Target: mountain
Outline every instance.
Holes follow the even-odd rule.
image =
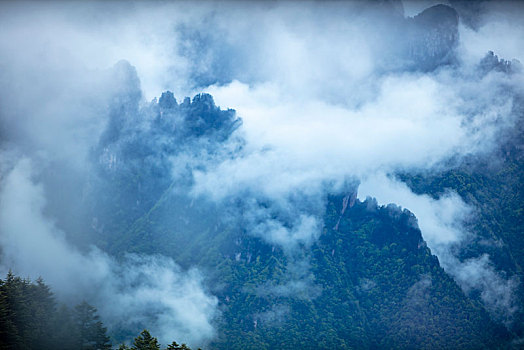
[[[454,54],[454,50],[458,44],[459,35],[458,30],[459,18],[455,8],[440,4],[426,9],[419,14],[412,18],[407,18],[407,30],[408,36],[407,57],[413,64],[418,69],[425,71],[430,71],[444,65],[453,63],[455,59]]]
[[[485,81],[493,82],[499,96],[511,97],[500,114],[480,120],[482,112],[464,102],[468,95],[448,99],[462,106],[451,111],[463,114],[452,121],[464,123],[458,130],[490,139],[477,139],[471,152],[447,151],[445,159],[413,168],[387,164],[341,176],[316,178],[299,188],[283,184],[285,194],[261,190],[258,185],[244,186],[233,178],[231,188],[221,191],[226,182],[211,178],[207,184],[212,193],[199,191],[200,181],[205,174],[232,175],[218,170],[238,161],[242,165],[231,172],[251,172],[242,161],[256,152],[261,162],[271,162],[272,144],[253,151],[236,110],[218,107],[212,95],[203,92],[177,101],[173,92],[167,91],[145,103],[137,70],[127,61],[119,61],[108,74],[109,95],[103,98],[106,125],[88,152],[88,160],[80,168],[62,167],[64,160],[50,161],[42,171],[18,184],[38,200],[26,200],[29,214],[36,211],[47,230],[41,237],[58,240],[57,248],[70,250],[78,265],[98,262],[96,277],[86,276],[90,296],[103,289],[101,300],[110,293],[144,284],[138,291],[156,298],[155,284],[171,284],[160,297],[178,288],[197,289],[197,297],[209,304],[205,311],[213,317],[205,349],[374,349],[391,348],[466,349],[519,347],[524,339],[524,249],[522,213],[524,97],[510,80],[522,73],[521,63],[500,58],[491,50],[475,67],[462,70],[457,51],[459,44],[459,15],[466,12],[471,26],[475,25],[481,7],[435,5],[408,19],[403,16],[400,1],[382,1],[369,5],[355,4],[357,10],[384,19],[384,23],[360,23],[381,43],[371,49],[382,53],[362,80],[403,80],[404,75],[412,75],[416,89],[450,87],[454,79],[467,81],[466,88]],[[380,205],[375,198],[359,198],[359,181],[365,181],[366,172],[381,172],[423,198],[439,201],[455,192],[473,214],[454,219],[467,238],[449,246],[445,253],[470,270],[454,271],[427,237],[414,213],[419,208],[403,208],[393,203]],[[188,23],[180,29],[181,53],[187,60],[190,91],[213,84],[219,87],[255,72],[234,39],[220,45],[221,26],[214,32],[194,30]],[[158,343],[146,329],[162,307],[146,297],[142,311],[149,314],[109,330],[113,343],[129,340],[129,335],[140,333]],[[7,282],[0,281],[0,316],[8,315],[12,303],[30,317],[22,302],[4,303],[4,290],[11,282],[22,290],[43,289],[52,300],[48,287],[8,276]],[[351,116],[357,124],[365,106],[330,106],[322,101],[305,105],[317,108],[315,117],[323,116],[324,109]],[[156,257],[132,279],[126,270],[140,269],[137,263],[118,268],[126,259],[140,261],[143,256]],[[417,129],[419,121],[397,118],[385,127],[404,122],[399,130]],[[283,179],[270,171],[251,182],[277,182]],[[174,272],[152,282],[146,277],[156,268]],[[0,334],[9,335],[10,319],[4,317]],[[388,113],[391,100],[371,113]],[[394,95],[388,98],[410,104],[411,98]],[[34,322],[23,322],[17,328],[38,327]],[[349,152],[365,152],[366,145],[358,145]],[[490,275],[476,274],[479,263]],[[476,127],[496,132],[475,134]],[[264,85],[264,99],[274,93]],[[121,294],[120,298],[138,298],[136,294]],[[106,345],[105,328],[97,323]],[[242,52],[231,60],[229,50]],[[381,158],[393,154],[394,150],[380,153]],[[55,311],[54,299],[45,305]],[[94,309],[85,303],[84,308],[94,315]],[[383,87],[402,87],[388,82]],[[156,261],[167,260],[166,267]]]
[[[497,147],[479,156],[465,158],[447,165],[445,171],[397,174],[399,178],[403,181],[416,193],[429,195],[436,199],[440,198],[450,191],[456,192],[467,204],[476,209],[473,217],[468,220],[467,226],[469,231],[474,233],[474,237],[462,245],[455,247],[462,261],[486,256],[490,256],[496,270],[501,272],[507,279],[514,281],[517,288],[515,292],[516,299],[513,306],[515,313],[507,316],[499,311],[493,311],[492,316],[506,323],[521,338],[524,334],[524,290],[522,285],[524,257],[523,222],[522,210],[524,201],[522,186],[524,179],[523,153],[524,147],[524,100],[522,95],[517,94],[513,102],[511,114],[515,119],[515,123],[510,127],[502,129],[497,136],[498,143]],[[493,72],[508,74],[520,69],[518,61],[509,62],[499,58],[490,51],[478,66],[484,75]],[[482,295],[476,295],[477,300]]]
[[[207,276],[206,285],[219,300],[221,315],[217,320],[218,338],[208,345],[212,348],[385,348],[493,348],[511,341],[513,331],[519,334],[519,313],[509,332],[500,320],[492,318],[479,295],[464,292],[454,279],[444,271],[425,243],[413,214],[394,205],[380,206],[371,197],[363,202],[356,199],[357,184],[351,184],[349,192],[327,195],[324,200],[322,235],[311,246],[288,249],[251,234],[244,218],[248,197],[217,203],[190,194],[194,171],[240,155],[244,144],[235,132],[241,123],[233,110],[222,110],[215,105],[211,96],[202,94],[178,104],[172,93],[164,92],[160,99],[142,108],[114,107],[125,114],[116,114],[91,157],[98,172],[90,181],[91,192],[85,198],[97,243],[115,255],[125,252],[160,254],[171,257],[183,267],[198,266]],[[520,234],[521,130],[509,130],[499,149],[483,158],[472,158],[444,173],[419,174],[413,173],[397,174],[417,193],[427,193],[437,198],[450,188],[456,191],[469,203],[482,209],[480,219],[469,223],[479,238],[464,248],[462,259],[489,253],[500,269],[520,278],[522,257]],[[486,163],[495,156],[502,156],[495,173]],[[504,245],[503,249],[483,243],[485,239],[494,239]]]
[[[310,251],[299,258],[291,259],[275,249],[248,236],[239,239],[236,256],[224,257],[218,267],[223,288],[219,293],[223,315],[220,336],[212,348],[307,348],[466,348],[494,347],[508,339],[508,331],[492,322],[480,303],[468,298],[453,280],[439,265],[438,259],[432,255],[422,238],[413,214],[394,205],[379,206],[371,199],[346,204],[350,195],[329,197],[323,231],[318,243],[314,244]]]

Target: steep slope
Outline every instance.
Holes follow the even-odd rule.
[[[417,69],[424,71],[431,71],[446,64],[455,63],[454,50],[458,44],[458,24],[459,20],[457,12],[454,8],[440,4],[427,9],[411,19],[407,18],[407,31],[408,35],[407,52],[407,58],[413,65]]]
[[[473,217],[466,222],[466,228],[475,235],[466,244],[456,247],[462,261],[488,255],[496,268],[505,278],[515,281],[515,303],[512,307],[514,314],[499,314],[494,316],[505,322],[521,337],[524,333],[524,290],[522,285],[524,260],[523,219],[522,215],[524,199],[522,192],[522,184],[524,180],[524,169],[522,159],[522,115],[520,120],[512,136],[497,151],[479,159],[469,159],[463,162],[454,169],[434,174],[421,174],[411,175],[403,174],[399,177],[416,193],[425,194],[438,198],[450,190],[457,192],[465,202],[475,209]]]
[[[505,328],[491,320],[477,295],[465,295],[457,284],[442,268],[426,246],[413,215],[394,206],[380,207],[371,198],[362,203],[353,196],[326,195],[322,216],[323,232],[313,244],[286,249],[254,234],[244,220],[243,203],[251,194],[216,202],[191,195],[194,173],[238,156],[244,145],[242,139],[235,131],[241,123],[233,110],[220,110],[208,94],[200,94],[179,104],[169,91],[146,106],[139,105],[141,95],[136,72],[128,63],[120,62],[116,71],[127,87],[114,97],[108,125],[92,155],[94,174],[90,179],[83,201],[87,210],[83,219],[92,229],[94,242],[116,256],[129,252],[167,255],[184,267],[196,266],[206,273],[208,288],[219,298],[223,316],[216,322],[220,333],[212,348],[378,348],[471,348],[494,347],[507,343],[510,337]],[[520,279],[522,262],[521,217],[521,128],[506,135],[510,141],[500,154],[506,154],[500,171],[479,171],[491,160],[478,161],[474,159],[443,174],[403,174],[399,175],[416,193],[429,193],[437,198],[448,188],[455,190],[471,204],[480,207],[493,201],[480,220],[470,223],[480,238],[462,251],[462,260],[488,252],[501,269]],[[428,71],[453,63],[458,37],[456,11],[446,6],[434,6],[412,19],[401,20],[407,40],[394,51],[402,69]],[[514,66],[488,55],[479,68],[482,75],[494,70],[510,74]],[[488,245],[482,239],[507,242],[504,248]],[[260,206],[270,205],[261,200]]]
[[[91,220],[97,243],[115,255],[129,252],[167,255],[184,267],[197,266],[205,273],[209,290],[219,298],[222,315],[217,321],[218,337],[211,348],[340,348],[467,348],[496,347],[509,341],[510,337],[505,328],[493,322],[477,297],[465,295],[457,284],[442,268],[426,246],[412,214],[393,205],[380,208],[372,198],[360,203],[354,195],[331,195],[326,197],[322,220],[323,232],[314,244],[286,249],[252,233],[243,218],[243,203],[251,194],[218,203],[190,195],[194,172],[238,156],[244,142],[234,132],[241,122],[232,110],[220,110],[209,95],[198,95],[179,104],[169,92],[142,109],[128,100],[137,100],[137,95],[125,90],[114,106],[114,114],[92,157],[97,171],[90,184],[91,189],[84,199],[90,209],[85,220]],[[434,187],[431,176],[403,174],[404,180],[421,194]],[[518,156],[506,176],[513,192],[518,186]],[[482,245],[469,245],[470,254],[481,252]],[[520,143],[516,143],[510,149],[518,151]],[[507,260],[509,255],[499,254],[500,259]],[[487,197],[499,198],[490,192]]]
[[[497,137],[498,143],[495,148],[478,156],[452,161],[446,166],[449,170],[431,173],[399,174],[398,177],[408,185],[416,194],[428,194],[435,198],[439,198],[450,190],[458,193],[464,201],[474,209],[474,215],[466,221],[466,227],[473,235],[471,239],[456,248],[462,261],[473,258],[478,258],[484,255],[489,256],[497,271],[508,280],[513,280],[516,286],[514,293],[514,305],[508,305],[509,313],[497,313],[492,316],[507,324],[520,338],[524,335],[524,288],[522,284],[524,261],[524,224],[522,215],[524,202],[522,187],[524,180],[523,152],[524,148],[524,100],[522,95],[508,89],[506,93],[515,95],[511,113],[514,119],[510,126],[502,127]],[[480,63],[478,68],[482,75],[493,74],[504,74],[509,75],[521,71],[521,64],[515,60],[511,62],[499,58],[490,51]],[[471,295],[479,299],[478,291],[473,291]]]
[[[130,239],[136,243],[126,232],[137,229],[140,224],[140,220],[167,198],[175,208],[171,211],[183,216],[183,207],[191,203],[185,195],[192,183],[192,172],[196,169],[203,169],[208,165],[225,159],[231,151],[228,147],[229,136],[241,125],[241,120],[237,118],[233,110],[222,110],[214,104],[213,98],[206,94],[198,94],[191,101],[188,97],[179,105],[170,91],[164,92],[158,101],[154,99],[149,105],[139,108],[139,87],[125,89],[113,98],[109,121],[97,147],[92,150],[91,159],[93,170],[83,195],[83,202],[86,208],[83,219],[92,230],[90,236],[94,236],[97,243],[111,251],[117,253],[130,247],[129,243],[119,247],[117,241]],[[136,82],[136,71],[126,62],[121,62],[119,66],[120,74],[128,76],[124,80]],[[139,245],[133,250],[144,252],[147,248]],[[235,147],[241,147],[240,143],[230,142]]]
[[[472,348],[495,347],[506,341],[507,333],[503,327],[495,325],[479,303],[470,300],[444,271],[426,246],[417,227],[416,220],[412,214],[395,206],[379,207],[374,200],[357,201],[341,215],[343,196],[330,196],[325,221],[324,233],[310,251],[298,252],[290,256],[248,235],[240,239],[235,256],[225,256],[218,266],[220,280],[224,285],[218,292],[223,312],[219,338],[212,348],[246,349],[283,348],[447,348],[463,349]]]
[[[237,226],[238,222],[228,225],[220,218],[226,211],[197,202],[189,203],[167,191],[154,208],[132,225],[131,229],[120,238],[118,248],[138,252],[158,252],[173,257],[184,266],[198,265],[208,276],[207,283],[211,291],[219,298],[222,315],[217,321],[218,338],[210,347],[219,349],[307,348],[466,348],[496,347],[509,341],[509,336],[505,328],[493,322],[479,301],[471,300],[441,267],[424,243],[414,215],[393,205],[379,207],[372,198],[360,203],[353,195],[328,196],[323,233],[312,247],[286,252]]]

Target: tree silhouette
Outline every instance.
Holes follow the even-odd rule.
[[[135,350],[159,350],[160,348],[157,338],[151,336],[151,335],[147,329],[144,329],[140,334],[140,335],[135,338],[134,341],[132,349]]]

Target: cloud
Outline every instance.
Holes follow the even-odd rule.
[[[184,271],[169,258],[161,256],[147,256],[129,255],[117,260],[93,247],[88,252],[82,252],[68,243],[65,233],[59,230],[53,222],[43,214],[45,200],[42,186],[32,180],[34,173],[30,159],[22,158],[14,163],[14,167],[7,173],[3,173],[0,194],[0,244],[2,248],[2,271],[12,268],[15,273],[24,276],[42,276],[62,300],[78,303],[84,298],[96,305],[105,323],[114,331],[124,331],[131,336],[146,327],[165,344],[176,340],[200,346],[214,336],[213,320],[217,313],[217,299],[208,293],[203,286],[203,277],[196,268]]]
[[[109,284],[101,294],[97,292],[96,303],[102,306],[100,309],[102,317],[113,330],[136,330],[135,335],[140,329],[147,328],[165,344],[170,343],[174,340],[197,346],[204,344],[215,336],[214,321],[218,314],[217,305],[219,300],[208,294],[203,286],[203,277],[199,271],[195,269],[184,271],[170,259],[162,256],[142,256],[130,255],[125,258],[123,262],[112,262],[112,274],[103,279]]]
[[[423,70],[411,54],[414,42],[422,45],[421,51],[433,47],[412,33],[400,8],[393,3],[367,4],[361,2],[295,3],[238,2],[200,3],[34,3],[21,5],[14,3],[2,3],[0,43],[0,91],[4,97],[0,107],[2,147],[17,152],[11,171],[2,169],[2,243],[5,265],[14,261],[22,273],[37,273],[62,289],[79,278],[78,286],[102,285],[102,290],[122,297],[118,299],[139,311],[155,297],[161,297],[160,305],[178,317],[166,324],[180,330],[180,296],[162,281],[177,281],[189,289],[198,314],[196,327],[206,339],[213,333],[210,324],[214,314],[214,299],[199,288],[203,282],[195,271],[181,271],[169,261],[162,263],[151,257],[129,258],[121,263],[96,250],[83,254],[68,244],[66,235],[42,213],[46,200],[54,200],[31,174],[54,164],[90,171],[89,151],[96,146],[109,119],[110,106],[118,93],[130,87],[128,80],[117,77],[109,67],[124,58],[137,68],[133,88],[141,93],[135,102],[142,105],[165,89],[173,90],[178,98],[202,89],[211,93],[220,106],[234,108],[245,123],[237,133],[245,142],[237,153],[214,159],[191,153],[178,155],[178,161],[196,165],[191,195],[217,201],[240,199],[245,214],[242,219],[247,231],[283,247],[289,255],[309,246],[319,236],[326,193],[353,190],[352,184],[362,180],[361,193],[376,196],[383,203],[396,202],[416,213],[424,237],[447,271],[460,280],[463,288],[482,289],[484,300],[496,310],[512,308],[511,300],[503,298],[513,290],[513,284],[491,268],[488,257],[461,263],[448,250],[467,236],[459,222],[471,210],[452,192],[437,201],[414,194],[385,175],[399,171],[440,167],[445,160],[490,151],[502,130],[513,127],[514,96],[522,92],[522,74],[480,73],[476,65],[489,49],[507,59],[524,59],[520,5],[487,5],[477,31],[459,24],[455,65]],[[145,287],[132,296],[145,299],[137,305],[105,280],[113,278],[124,286],[143,278]],[[423,9],[405,2],[408,17]],[[129,276],[125,266],[133,266],[137,274]],[[173,177],[184,173],[174,163]],[[147,274],[152,265],[159,269],[158,275]],[[71,268],[56,269],[65,260]],[[476,277],[468,280],[466,271],[474,271]]]
[[[498,55],[508,60],[517,59],[522,62],[524,59],[524,45],[523,41],[524,31],[524,26],[522,23],[522,14],[524,10],[524,3],[513,1],[502,1],[492,2],[486,1],[482,3],[482,10],[478,16],[478,29],[476,30],[466,26],[460,26],[460,35],[462,39],[460,45],[460,50],[463,61],[473,62],[483,57],[487,51],[494,51]]]
[[[406,186],[395,182],[385,175],[399,171],[439,169],[446,160],[486,154],[497,144],[501,131],[510,129],[515,121],[514,108],[523,78],[521,74],[508,75],[498,72],[482,73],[477,65],[487,52],[497,47],[507,59],[524,57],[518,50],[520,27],[511,28],[518,21],[507,15],[512,6],[488,10],[478,31],[459,25],[460,37],[456,53],[458,64],[423,73],[396,62],[383,62],[397,59],[395,52],[382,40],[386,38],[401,47],[405,41],[388,20],[373,28],[364,21],[378,14],[370,10],[352,22],[328,11],[309,17],[316,7],[304,10],[303,23],[280,20],[289,14],[280,9],[259,14],[253,18],[276,18],[277,35],[269,28],[255,41],[250,27],[240,31],[234,23],[224,35],[233,35],[230,58],[249,47],[253,54],[241,57],[253,60],[254,73],[250,75],[250,62],[243,62],[243,74],[231,70],[229,77],[207,88],[219,105],[235,108],[244,121],[243,130],[246,146],[240,156],[196,173],[193,194],[221,200],[232,196],[264,198],[262,207],[252,206],[247,215],[263,214],[248,227],[249,232],[285,247],[295,246],[304,237],[294,233],[302,231],[314,239],[319,233],[301,228],[301,218],[310,216],[308,209],[295,208],[296,203],[289,200],[290,194],[301,193],[314,204],[318,229],[325,192],[343,190],[346,179],[361,180],[360,194],[377,197],[381,203],[397,203],[413,211],[417,217],[424,238],[447,272],[454,276],[465,291],[478,290],[490,313],[508,321],[515,310],[513,296],[516,289],[516,281],[495,270],[487,256],[460,262],[451,250],[472,236],[462,226],[463,220],[473,211],[453,192],[437,200],[413,194]],[[372,41],[377,30],[397,33]],[[277,212],[294,217],[295,221],[279,221]],[[321,27],[328,12],[332,27]],[[261,62],[257,57],[276,57]],[[273,208],[268,202],[283,203]],[[268,22],[260,21],[262,28]]]
[[[236,81],[224,86],[212,86],[208,90],[221,105],[234,106],[244,122],[242,132],[247,144],[239,155],[194,173],[195,182],[192,194],[220,200],[233,196],[262,198],[266,206],[268,202],[289,203],[277,206],[287,211],[287,215],[296,218],[311,215],[307,211],[313,209],[316,216],[321,217],[326,193],[347,190],[343,185],[379,173],[392,173],[405,170],[438,168],[446,160],[486,152],[497,142],[498,133],[512,125],[513,95],[496,93],[497,85],[517,83],[501,75],[472,78],[445,70],[435,74],[403,73],[388,74],[377,78],[377,92],[375,98],[356,108],[330,103],[320,99],[308,99],[287,93],[287,87],[268,83],[251,87]],[[274,212],[270,212],[264,225],[258,223],[250,230],[257,235],[264,231],[267,240],[274,243],[275,237],[300,237],[294,233],[293,223],[287,231],[270,219]],[[312,205],[304,209],[288,198],[300,192]],[[265,206],[258,209],[252,207],[249,212],[253,214],[268,211]],[[424,237],[431,242],[433,233],[423,231]]]
[[[468,259],[463,262],[455,261],[450,269],[452,274],[459,282],[463,289],[467,292],[476,291],[480,291],[481,295],[481,299],[493,318],[503,323],[509,327],[513,321],[512,315],[517,311],[516,293],[519,286],[519,280],[514,276],[508,279],[504,273],[495,269],[492,262],[487,254],[483,254],[482,256],[475,258]]]
[[[424,238],[433,252],[439,256],[440,250],[446,250],[449,246],[463,241],[466,237],[466,232],[464,232],[461,225],[464,219],[471,215],[471,210],[456,193],[450,192],[436,200],[427,195],[416,195],[408,188],[406,184],[394,180],[382,173],[371,176],[363,180],[359,188],[359,198],[364,199],[369,196],[376,198],[379,203],[396,203],[408,209],[414,213],[418,220],[420,229],[423,232]]]
[[[286,270],[288,277],[285,284],[276,284],[272,282],[268,282],[262,285],[257,286],[256,293],[258,296],[265,297],[287,298],[309,300],[316,298],[322,293],[322,287],[315,284],[315,279],[314,275],[311,271],[311,267],[308,260],[302,257],[295,257],[288,265]]]
[[[31,74],[40,74],[46,72],[53,75],[70,74],[72,78],[77,79],[82,70],[93,71],[107,69],[123,58],[131,62],[137,69],[149,100],[169,87],[173,89],[176,82],[172,77],[177,74],[181,83],[186,79],[181,75],[186,69],[186,59],[176,55],[177,40],[174,23],[193,18],[201,6],[191,6],[181,3],[176,6],[171,6],[158,2],[153,5],[139,2],[125,4],[115,1],[104,3],[81,2],[74,4],[66,4],[58,2],[27,2],[22,5],[15,2],[6,2],[2,4],[3,11],[0,17],[5,27],[0,35],[3,63],[16,68],[16,78],[19,84],[21,79],[28,76],[27,68]],[[43,81],[47,84],[53,83],[53,79]]]

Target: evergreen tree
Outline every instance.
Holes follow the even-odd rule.
[[[111,346],[107,332],[98,315],[96,308],[84,302],[77,306],[72,313],[64,304],[57,309],[56,302],[50,289],[40,277],[35,282],[15,276],[12,272],[8,272],[5,281],[0,279],[0,349],[37,349],[45,350],[49,349],[58,350],[80,349],[99,350],[110,350]]]
[[[95,341],[96,349],[99,350],[109,350],[113,347],[112,346],[110,342],[110,338],[107,335],[107,328],[103,326],[103,324],[100,320],[96,322],[94,326],[95,330],[94,332],[95,336]]]
[[[13,321],[10,308],[9,301],[6,289],[7,289],[6,282],[0,280],[0,349],[10,349],[15,342],[14,338],[17,332],[15,325]],[[11,272],[7,275],[11,274]]]
[[[109,338],[106,334],[106,329],[102,324],[95,308],[84,301],[75,307],[75,324],[79,331],[78,346],[79,349],[94,350],[111,349],[111,345],[109,341]]]
[[[28,311],[29,303],[27,299],[26,286],[28,282],[16,276],[10,271],[9,271],[3,284],[3,293],[5,297],[6,306],[9,322],[12,326],[7,337],[3,341],[3,346],[7,349],[11,349],[20,347],[27,348],[27,339],[25,336],[29,332],[26,332],[31,318]]]
[[[179,344],[175,341],[172,342],[172,343],[167,346],[166,350],[179,350],[180,348]]]
[[[52,335],[54,330],[52,319],[56,311],[56,303],[53,294],[48,286],[44,282],[41,277],[37,279],[35,284],[28,283],[29,289],[29,294],[31,322],[29,346],[33,349],[55,349],[55,343]]]
[[[166,350],[191,350],[191,348],[190,348],[185,344],[184,343],[180,345],[175,341],[174,341],[169,345],[167,346]]]
[[[70,309],[65,305],[61,305],[57,310],[54,317],[53,324],[53,336],[56,350],[66,350],[73,349],[77,346],[79,335],[79,330],[73,322],[73,317]]]
[[[157,338],[151,336],[151,335],[147,329],[144,329],[140,334],[140,335],[135,338],[134,341],[132,349],[135,350],[159,350],[160,348]]]

